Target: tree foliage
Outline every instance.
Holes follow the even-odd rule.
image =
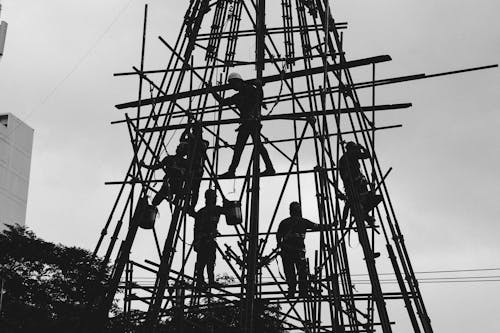
[[[10,226],[0,236],[0,276],[5,282],[0,327],[0,332],[73,332],[79,324],[79,320],[84,317],[96,296],[102,289],[103,284],[101,282],[108,272],[108,268],[104,266],[100,259],[96,258],[88,251],[80,248],[47,242],[39,238],[32,232],[21,226]],[[100,271],[104,267],[104,272]]]
[[[245,304],[236,300],[232,301],[225,300],[216,296],[211,296],[203,293],[196,305],[192,304],[183,310],[174,306],[167,311],[168,318],[157,326],[156,331],[160,333],[215,333],[242,333],[241,320],[245,313],[242,313]],[[262,333],[280,333],[285,332],[281,318],[280,309],[278,305],[269,304],[264,301],[260,301],[255,303],[255,316],[253,322],[257,332]],[[145,333],[149,332],[148,328],[144,326],[145,312],[136,310],[128,314],[121,313],[112,319],[111,324],[110,331],[117,332],[129,331]],[[226,275],[222,275],[217,278],[218,284],[222,286],[234,282],[234,279]],[[180,288],[192,288],[194,286],[187,284],[177,286]]]
[[[204,304],[198,309],[193,309],[185,315],[181,322],[177,316],[172,316],[171,320],[167,321],[163,326],[164,330],[161,332],[181,332],[180,327],[182,321],[183,333],[211,333],[215,332],[234,333],[242,333],[241,323],[242,317],[246,315],[241,311],[246,307],[239,302],[227,302],[217,299],[212,299]],[[279,307],[275,305],[271,305],[264,302],[256,302],[254,311],[255,311],[253,322],[256,331],[262,333],[280,333],[284,331],[281,319],[280,321]]]
[[[69,247],[44,241],[26,228],[19,226],[9,226],[7,230],[0,234],[0,276],[5,282],[3,299],[0,316],[0,332],[5,333],[30,332],[88,332],[88,325],[81,325],[95,314],[94,303],[102,293],[110,270],[99,258],[95,258],[89,251],[75,247]],[[215,332],[234,333],[241,332],[240,325],[242,303],[228,302],[216,297],[202,297],[199,302],[199,308],[193,307],[183,314],[175,307],[171,309],[169,318],[158,326],[158,332],[210,333]],[[280,318],[279,307],[259,302],[256,306],[254,323],[259,333],[273,333],[284,332]],[[144,312],[137,310],[132,313],[121,313],[115,307],[113,311],[114,315],[107,324],[106,332],[146,332],[144,325]],[[222,285],[233,282],[228,276],[222,276],[217,281]]]

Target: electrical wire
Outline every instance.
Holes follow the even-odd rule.
[[[430,277],[417,278],[418,282],[423,284],[462,283],[479,283],[500,282],[500,275],[484,275],[480,276],[477,275],[473,276],[452,276]],[[478,268],[476,269],[465,269],[443,270],[428,271],[416,272],[416,274],[428,274],[451,273],[474,272],[500,271],[500,268]],[[365,279],[361,280],[352,280],[352,283],[358,285],[371,284],[370,280]],[[396,284],[399,282],[395,279],[383,279],[379,281],[382,284]],[[137,281],[146,283],[156,278],[153,277],[138,277]],[[351,276],[368,276],[368,274],[351,274]],[[393,273],[382,273],[378,275],[393,275]],[[261,278],[265,279],[274,279],[268,276]]]
[[[64,84],[80,67],[81,65],[90,55],[103,39],[105,36],[111,29],[128,8],[134,0],[129,0],[119,11],[114,17],[111,22],[107,27],[91,45],[72,68],[54,87],[41,101],[37,108],[34,108],[22,117],[25,121],[32,116],[38,109],[38,108],[46,103]],[[17,128],[17,127],[11,132],[12,136]]]
[[[450,273],[469,272],[490,271],[500,271],[500,268],[479,268],[475,269],[464,269],[444,270],[439,270],[419,271],[415,272],[415,274],[425,274],[446,273]],[[351,274],[351,276],[366,276],[369,274]],[[378,275],[392,275],[395,273],[380,273]]]

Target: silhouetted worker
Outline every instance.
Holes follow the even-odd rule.
[[[305,256],[305,245],[304,243],[306,231],[310,230],[314,231],[330,229],[330,225],[320,225],[312,222],[302,217],[301,207],[298,202],[292,202],[289,207],[290,213],[289,217],[280,222],[277,233],[277,244],[280,249],[286,281],[288,285],[288,297],[294,297],[296,289],[298,276],[299,292],[300,297],[307,297],[309,288],[308,281],[308,271],[307,262]]]
[[[161,162],[149,166],[142,162],[141,161],[140,165],[150,170],[155,170],[162,169],[165,171],[165,175],[162,186],[153,199],[152,204],[157,207],[164,199],[170,201],[181,191],[186,173],[186,169],[187,163],[185,157],[187,153],[187,143],[182,142],[177,146],[175,155],[168,155]]]
[[[222,216],[225,212],[224,208],[216,204],[217,198],[215,190],[209,188],[205,193],[205,206],[196,212],[191,213],[195,220],[194,233],[194,249],[197,253],[197,258],[195,268],[195,274],[198,288],[204,286],[204,271],[206,266],[209,284],[209,285],[213,286],[215,281],[214,278],[214,270],[216,258],[216,251],[217,247],[216,238],[218,234],[217,227],[221,214]]]
[[[204,163],[209,142],[203,139],[202,134],[202,129],[200,125],[194,125],[191,131],[188,127],[181,136],[180,141],[187,144],[187,153],[188,175],[189,179],[186,180],[190,183],[190,190],[191,194],[190,201],[190,208],[193,210],[197,203],[199,195],[199,189],[204,171]]]
[[[245,82],[238,73],[231,73],[228,77],[228,82],[232,89],[238,91],[238,93],[221,101],[221,105],[235,105],[240,112],[241,124],[237,130],[238,134],[231,163],[227,172],[220,176],[226,178],[234,177],[236,169],[240,161],[243,150],[248,139],[251,136],[255,148],[263,159],[266,167],[265,171],[262,172],[261,175],[274,175],[275,171],[267,151],[261,140],[260,135],[257,134],[255,130],[258,126],[262,126],[260,122],[260,110],[263,98],[263,94],[262,87]]]
[[[353,142],[348,142],[346,145],[346,151],[340,159],[339,162],[339,169],[340,175],[343,181],[349,206],[352,208],[353,204],[358,203],[362,211],[363,218],[370,222],[374,220],[367,214],[382,201],[382,196],[376,195],[369,190],[369,183],[361,171],[361,166],[359,160],[370,158],[369,152],[362,146]]]

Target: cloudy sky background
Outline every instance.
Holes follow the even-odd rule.
[[[0,112],[12,112],[35,129],[27,224],[40,236],[48,240],[93,249],[117,189],[103,186],[104,181],[121,179],[131,155],[126,128],[108,125],[123,114],[112,106],[136,97],[136,80],[112,77],[115,72],[127,71],[139,63],[142,20],[144,1],[136,0],[81,1],[67,0],[3,0],[1,18],[9,23],[5,55],[0,61]],[[498,203],[500,159],[499,108],[500,70],[486,71],[414,82],[378,89],[379,103],[413,102],[414,108],[390,116],[391,121],[405,124],[402,128],[378,136],[378,156],[385,168],[395,168],[388,181],[416,271],[492,268],[499,268],[500,207]],[[394,61],[376,67],[380,77],[439,72],[498,63],[500,58],[500,23],[497,18],[500,4],[495,0],[426,2],[409,0],[349,1],[343,0],[332,3],[337,21],[348,21],[350,27],[345,33],[345,49],[351,59],[389,53]],[[423,284],[422,289],[436,332],[494,331],[500,324],[498,298],[500,294],[500,282]],[[187,4],[177,0],[152,0],[150,4],[147,67],[166,63],[169,55],[156,39],[159,34],[172,42],[176,36]],[[468,275],[485,275],[481,272]]]

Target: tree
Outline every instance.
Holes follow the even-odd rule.
[[[197,306],[190,306],[184,314],[175,307],[169,309],[167,314],[168,318],[163,322],[159,324],[156,330],[157,332],[174,333],[178,332],[189,333],[241,333],[240,320],[243,314],[241,313],[242,305],[237,301],[227,301],[214,296],[201,296]],[[279,305],[273,305],[262,300],[256,304],[254,324],[257,332],[264,333],[280,333],[285,332],[281,318],[280,309]],[[144,325],[145,312],[137,311],[130,313],[126,316],[122,313],[111,319],[110,331],[115,332],[131,331],[145,333],[149,332],[148,328]],[[217,283],[222,286],[235,282],[233,278],[226,275],[222,275],[217,278]],[[177,287],[187,289],[193,288],[192,284],[181,283]]]
[[[93,257],[92,253],[84,249],[46,242],[24,227],[18,225],[9,227],[0,236],[0,276],[5,282],[3,300],[0,316],[0,332],[74,332],[80,321],[91,307],[93,301],[104,285],[102,281],[109,274],[109,268],[98,258]]]

